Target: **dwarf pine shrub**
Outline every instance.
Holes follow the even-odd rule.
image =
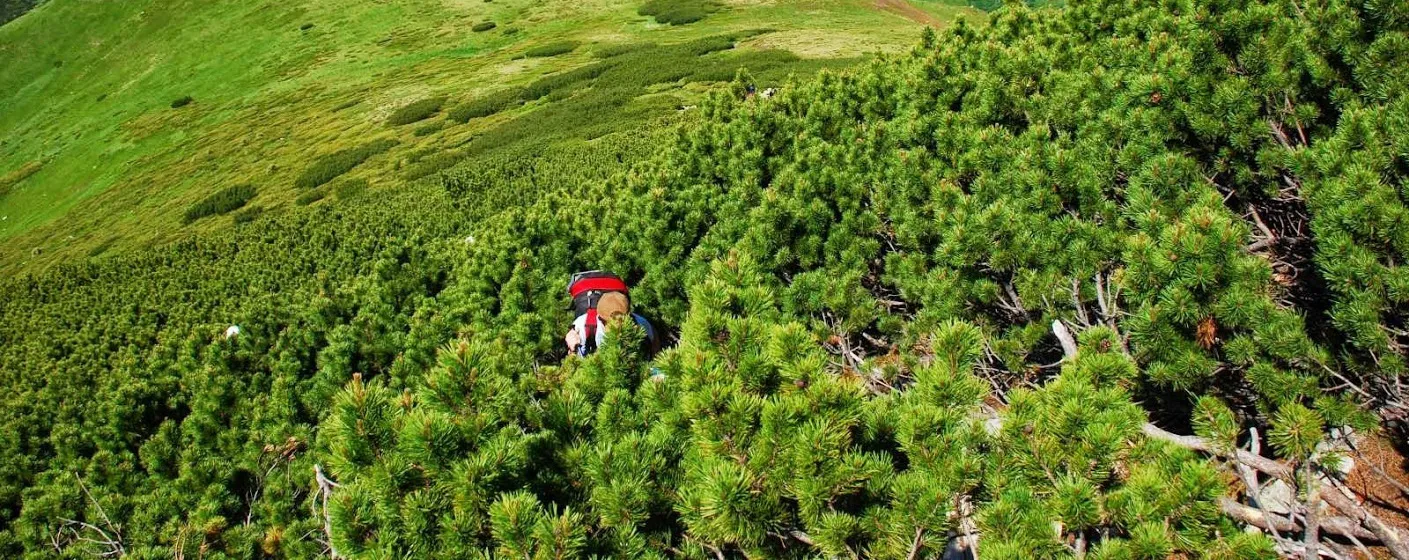
[[[447,119],[454,122],[465,123],[472,119],[486,117],[516,106],[521,103],[525,93],[519,89],[509,89],[496,92],[477,98],[453,108],[447,113]]]
[[[539,58],[556,56],[572,52],[578,47],[579,43],[575,41],[566,40],[548,43],[533,47],[525,51],[524,55],[531,58]]]
[[[265,209],[261,206],[252,206],[243,209],[233,214],[232,219],[234,224],[245,224],[253,221],[262,215]]]
[[[356,167],[372,156],[382,153],[397,145],[397,141],[393,139],[381,139],[357,147],[345,149],[322,156],[314,160],[304,172],[297,177],[294,184],[298,189],[309,189],[322,185],[340,176]]]
[[[445,97],[434,97],[419,100],[400,107],[388,117],[387,123],[392,126],[399,126],[418,122],[431,117],[439,112],[445,101]]]
[[[253,186],[246,183],[225,188],[210,195],[197,202],[188,208],[183,215],[183,223],[187,224],[208,216],[228,213],[244,206],[257,194],[257,189]]]
[[[722,7],[719,3],[712,0],[649,0],[637,10],[640,15],[653,17],[658,23],[673,25],[684,25],[701,20]]]
[[[492,21],[485,21],[474,24],[472,27],[472,32],[482,32],[491,30],[496,27],[496,23]]]
[[[1400,277],[1405,70],[1396,57],[1409,23],[1391,2],[1194,1],[1180,4],[1079,0],[1058,11],[1005,4],[981,27],[964,23],[926,33],[913,51],[790,82],[776,75],[803,65],[776,52],[697,56],[680,44],[610,57],[602,73],[546,90],[573,96],[503,120],[454,150],[415,152],[414,165],[442,165],[418,180],[368,196],[265,215],[259,226],[0,281],[0,369],[12,377],[0,405],[0,549],[10,556],[99,556],[91,529],[111,517],[134,556],[315,557],[333,548],[343,557],[933,558],[976,541],[982,558],[1267,558],[1301,553],[1303,513],[1279,517],[1278,536],[1249,531],[1223,508],[1246,497],[1230,465],[1153,436],[1148,421],[1205,438],[1215,452],[1246,444],[1255,427],[1264,458],[1289,467],[1293,496],[1307,496],[1335,455],[1321,445],[1346,428],[1396,430],[1405,347]],[[562,358],[568,273],[606,267],[630,279],[633,307],[670,333],[667,351],[642,357],[637,328],[618,324],[593,356]],[[709,79],[734,75],[675,128],[636,130],[637,94],[651,84]]]
[[[334,192],[340,200],[349,199],[363,194],[367,189],[369,184],[366,179],[354,179],[350,180],[345,180],[335,185]]]
[[[315,188],[300,193],[295,200],[295,204],[301,206],[306,206],[317,202],[325,198],[328,193],[326,188]]]

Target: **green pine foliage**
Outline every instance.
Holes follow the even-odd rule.
[[[2,0],[0,3],[0,26],[19,17],[40,4],[44,0]]]
[[[439,112],[445,101],[445,97],[434,97],[419,100],[400,107],[388,117],[387,123],[392,126],[399,126],[418,122],[431,117]]]
[[[447,119],[455,122],[464,123],[472,119],[486,117],[516,106],[522,102],[523,94],[522,90],[510,89],[489,94],[453,108],[447,114]]]
[[[1150,417],[1187,426],[1223,451],[1259,427],[1268,453],[1307,473],[1335,459],[1319,447],[1333,430],[1372,428],[1398,409],[1369,409],[1404,381],[1403,196],[1406,69],[1398,62],[1409,18],[1392,2],[1197,1],[1175,5],[1085,0],[1052,10],[1009,3],[981,26],[962,23],[926,35],[913,51],[807,79],[783,80],[781,53],[732,53],[722,40],[621,51],[512,93],[484,117],[528,99],[535,110],[499,122],[453,152],[408,154],[412,182],[364,196],[265,213],[249,228],[76,264],[0,284],[0,453],[0,556],[102,555],[92,528],[118,533],[132,556],[419,558],[499,557],[924,558],[977,539],[982,558],[1273,558],[1274,540],[1242,529],[1218,508],[1230,491],[1225,465],[1143,434]],[[605,267],[628,278],[634,307],[667,332],[668,350],[648,360],[637,328],[616,324],[596,355],[563,358],[560,335],[572,317],[562,285],[571,271]],[[588,120],[633,115],[648,84],[713,80],[725,72],[738,78],[666,129],[635,130]],[[340,192],[331,181],[392,144],[391,140],[322,157],[298,183],[309,192]]]
[[[533,47],[525,51],[524,55],[530,58],[538,58],[551,57],[569,53],[577,49],[579,43],[575,41],[557,41]]]
[[[382,139],[356,147],[337,151],[320,157],[314,160],[305,171],[295,179],[295,187],[302,189],[311,189],[327,183],[351,170],[371,157],[384,152],[397,145],[397,141],[393,139]]]
[[[720,4],[712,0],[649,0],[638,9],[638,14],[652,17],[657,23],[672,25],[684,25],[699,21],[722,8]]]
[[[260,206],[250,206],[242,209],[232,215],[232,221],[236,224],[243,224],[253,222],[264,213],[264,207]]]
[[[197,202],[187,209],[183,216],[183,222],[187,224],[208,216],[228,213],[244,206],[257,194],[257,189],[253,185],[244,184],[225,188],[212,194]]]
[[[472,32],[483,32],[491,30],[496,27],[496,23],[492,21],[485,21],[474,24],[472,27]]]
[[[318,188],[316,189],[312,189],[302,192],[295,200],[295,204],[299,206],[306,206],[317,202],[325,198],[328,193],[326,188]]]

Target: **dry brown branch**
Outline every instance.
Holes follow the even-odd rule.
[[[1320,492],[1320,498],[1366,530],[1388,550],[1393,557],[1399,560],[1409,560],[1409,537],[1387,524],[1361,505],[1345,489],[1335,484],[1335,491]],[[1296,484],[1293,468],[1284,463],[1241,450],[1225,451],[1196,436],[1183,436],[1171,433],[1148,423],[1143,426],[1143,432],[1149,437],[1191,449],[1219,456],[1245,464],[1263,473],[1291,484]]]
[[[314,464],[315,481],[319,488],[319,502],[321,502],[321,515],[315,510],[314,514],[323,518],[324,526],[323,526],[330,558],[335,560],[341,557],[334,547],[331,532],[331,519],[328,510],[328,498],[334,489],[341,485],[326,477],[319,464]]]

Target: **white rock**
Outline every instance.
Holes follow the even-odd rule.
[[[1298,503],[1295,490],[1282,480],[1273,480],[1262,485],[1257,497],[1257,501],[1263,509],[1272,513],[1286,515],[1291,513]]]
[[[1333,464],[1323,456],[1321,460],[1323,465],[1335,471],[1339,472],[1342,477],[1349,474],[1354,468],[1355,464],[1344,441],[1349,440],[1353,442],[1359,442],[1359,436],[1348,428],[1333,428],[1330,435],[1331,439],[1318,444],[1315,451],[1319,454],[1324,454],[1330,452],[1338,452],[1340,455],[1338,464]]]
[[[241,334],[241,328],[237,325],[232,325],[226,329],[224,335],[226,339],[230,339],[235,337]]]

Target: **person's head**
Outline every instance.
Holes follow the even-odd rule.
[[[609,292],[601,296],[597,303],[597,311],[599,319],[605,323],[610,321],[618,317],[627,316],[630,312],[630,306],[629,301],[626,295],[619,292]]]

